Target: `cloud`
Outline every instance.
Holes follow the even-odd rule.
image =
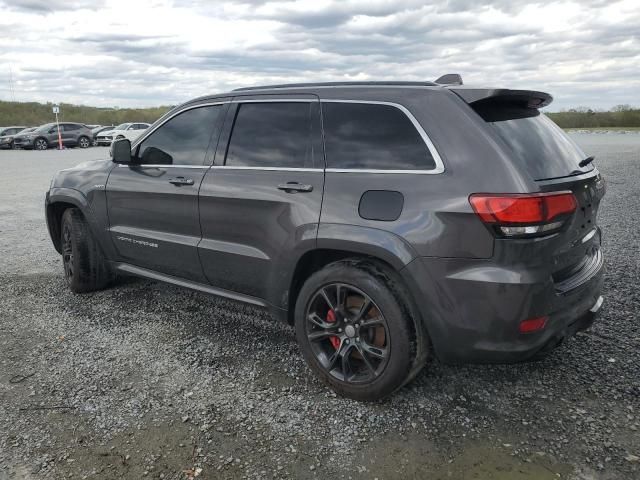
[[[98,9],[104,5],[104,1],[98,0],[16,0],[12,0],[10,7],[15,10],[22,10],[40,14],[58,11],[86,9]]]
[[[507,0],[392,1],[382,0],[306,0],[294,1],[232,0],[220,2],[197,0],[98,1],[68,0],[0,0],[0,41],[4,47],[0,54],[0,63],[11,67],[15,97],[21,100],[58,101],[108,106],[136,106],[180,103],[192,97],[249,85],[306,81],[359,80],[432,80],[444,73],[460,72],[467,84],[548,90],[556,98],[551,110],[580,105],[604,108],[623,103],[637,104],[637,93],[640,89],[640,41],[638,37],[640,21],[636,0],[536,1],[529,4]],[[8,82],[0,75],[0,99],[12,98]]]

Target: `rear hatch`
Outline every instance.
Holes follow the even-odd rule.
[[[537,109],[551,103],[551,97],[543,92],[487,89],[468,89],[458,88],[454,89],[487,123],[506,145],[511,157],[537,182],[540,192],[572,192],[577,204],[575,212],[568,218],[562,228],[555,233],[554,241],[544,243],[553,251],[546,252],[552,261],[552,274],[558,293],[568,292],[591,278],[602,266],[602,257],[600,250],[601,234],[596,222],[598,208],[605,191],[604,182],[585,152],[553,122]]]

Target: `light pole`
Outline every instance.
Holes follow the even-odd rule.
[[[59,106],[54,104],[53,109],[53,110],[54,115],[55,113],[58,136],[58,149],[61,150],[63,149],[61,134],[58,120]]]

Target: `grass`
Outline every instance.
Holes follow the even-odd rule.
[[[570,131],[575,130],[601,131],[640,131],[640,127],[636,126],[632,127],[568,127],[563,129]]]

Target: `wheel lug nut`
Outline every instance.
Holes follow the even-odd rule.
[[[341,333],[342,332],[342,328],[338,328],[338,332]]]

